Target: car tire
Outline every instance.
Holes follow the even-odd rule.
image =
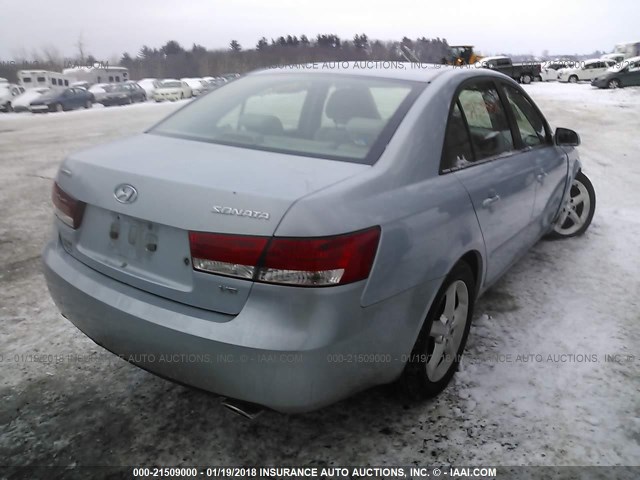
[[[523,74],[520,79],[520,82],[523,84],[527,85],[531,83],[532,81],[532,77],[531,75],[527,73],[528,74]]]
[[[610,89],[614,89],[621,88],[622,86],[620,80],[616,79],[612,79],[608,81],[607,87]]]
[[[87,109],[92,108],[92,102],[89,100],[88,99],[85,103],[84,108]]]
[[[543,79],[541,75],[539,75],[536,77],[536,81],[543,82]]]
[[[63,112],[64,110],[64,108],[62,104],[61,103],[57,103],[55,106],[55,111],[58,112]]]
[[[588,177],[581,170],[576,176],[571,187],[569,198],[567,203],[561,210],[558,218],[554,224],[554,228],[547,238],[556,239],[569,238],[582,235],[587,230],[591,223],[595,212],[596,204],[596,197],[594,188]]]
[[[447,385],[457,370],[462,353],[465,347],[472,319],[476,294],[475,278],[471,268],[465,261],[459,261],[447,276],[433,301],[401,378],[402,387],[406,395],[413,399],[421,399],[430,398],[440,393]]]
[[[11,103],[12,102],[7,102],[5,105],[4,111],[8,113],[12,112],[13,111],[13,107]]]
[[[578,78],[576,75],[571,75],[568,79],[569,83],[577,83],[579,79]]]

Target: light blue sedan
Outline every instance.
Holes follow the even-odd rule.
[[[510,78],[488,70],[399,64],[392,68],[367,69],[356,63],[346,68],[285,68],[257,72],[230,83],[185,106],[143,134],[71,155],[61,166],[52,192],[56,216],[53,235],[42,254],[51,295],[63,315],[96,343],[154,374],[223,395],[227,406],[250,417],[263,406],[287,413],[317,409],[369,387],[398,380],[412,396],[429,397],[442,391],[455,373],[466,342],[476,299],[543,236],[570,237],[584,233],[596,209],[594,189],[582,171],[576,148],[580,141],[576,132],[559,128],[554,132],[528,95]]]

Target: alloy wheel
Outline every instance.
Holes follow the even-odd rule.
[[[442,312],[438,318],[434,319],[429,335],[427,346],[428,359],[426,363],[426,372],[428,379],[432,382],[438,382],[445,376],[455,359],[463,339],[469,310],[469,293],[465,282],[459,280],[452,283],[448,288],[442,300]]]
[[[582,228],[585,223],[589,219],[589,215],[591,211],[591,200],[587,188],[580,180],[576,179],[572,185],[569,200],[563,208],[559,218],[554,229],[556,233],[565,236],[572,235]]]

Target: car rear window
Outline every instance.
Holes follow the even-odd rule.
[[[375,162],[414,100],[426,84],[417,82],[359,76],[292,73],[288,75],[280,74],[264,74],[249,76],[230,83],[208,94],[172,115],[147,133],[152,133],[253,149],[371,164]]]

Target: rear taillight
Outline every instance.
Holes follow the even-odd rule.
[[[265,237],[245,236],[195,232],[189,232],[189,238],[193,267],[197,270],[248,279],[252,279],[255,273],[255,269],[269,239]]]
[[[378,227],[338,236],[315,238],[287,238],[246,236],[193,232],[189,234],[193,264],[194,269],[202,271],[262,282],[302,286],[325,286],[345,284],[365,279],[369,276],[379,241],[380,231]]]
[[[56,216],[63,222],[72,228],[77,229],[81,224],[86,204],[76,199],[61,189],[57,182],[54,182],[52,193],[52,199]]]

